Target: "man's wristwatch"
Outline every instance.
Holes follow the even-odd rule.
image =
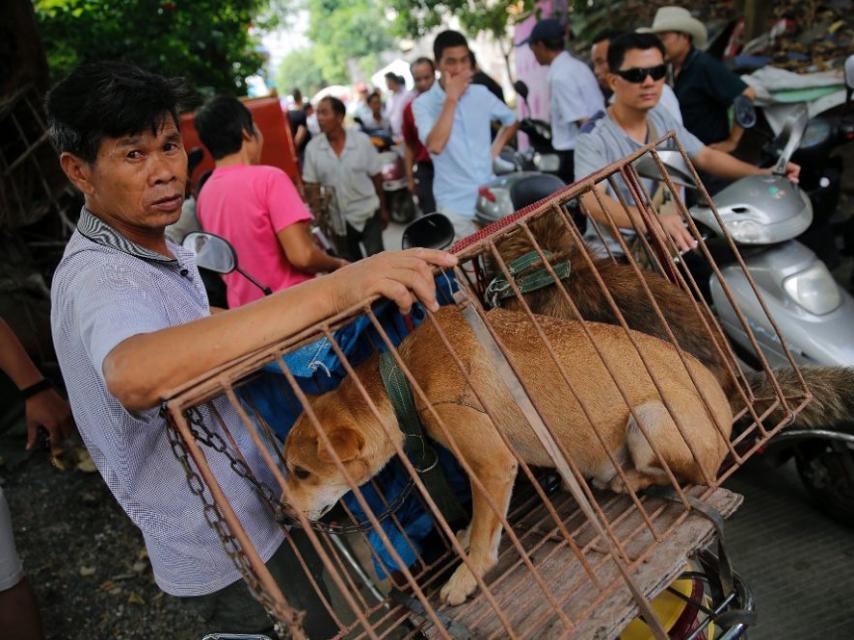
[[[53,389],[53,383],[47,378],[43,378],[42,380],[20,390],[20,393],[24,400],[26,400],[48,389]]]

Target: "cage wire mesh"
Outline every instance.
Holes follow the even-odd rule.
[[[319,573],[302,564],[342,638],[615,638],[634,617],[643,616],[652,637],[666,637],[649,604],[717,534],[709,510],[728,517],[741,501],[720,484],[804,407],[811,396],[790,355],[796,385],[781,385],[762,353],[744,315],[737,311],[763,371],[744,374],[697,282],[658,221],[655,194],[650,194],[632,164],[645,155],[657,163],[666,199],[685,222],[703,258],[734,305],[721,274],[655,147],[674,137],[670,135],[455,246],[460,266],[436,275],[442,309],[434,313],[420,308],[404,319],[386,302],[371,300],[224,367],[176,391],[167,403],[174,447],[211,523],[256,597],[296,637],[302,637],[302,613],[290,606],[210,470],[207,455],[226,455],[284,529],[303,528],[324,568]],[[613,235],[601,255],[587,250],[575,216],[598,211],[598,233]],[[260,455],[240,450],[236,430],[246,430]],[[632,238],[616,230],[621,215],[643,231]],[[605,205],[605,189],[617,195],[619,207]],[[616,186],[626,184],[635,212]]]

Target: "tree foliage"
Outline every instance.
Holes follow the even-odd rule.
[[[508,29],[515,23],[526,18],[534,9],[535,4],[533,0],[496,0],[488,3],[469,0],[385,0],[385,4],[395,14],[394,27],[398,34],[413,37],[420,37],[434,28],[447,23],[449,16],[455,16],[468,36],[473,37],[485,31],[496,40],[507,39]]]
[[[283,58],[276,72],[275,82],[280,95],[287,95],[295,88],[299,88],[308,99],[316,92],[328,84],[318,61],[316,47],[313,46],[293,51]]]
[[[371,0],[307,0],[306,6],[309,12],[309,22],[308,37],[314,44],[313,50],[325,81],[330,84],[348,83],[355,70],[367,75],[379,67],[379,56],[394,44],[390,31],[390,25],[378,3]]]
[[[36,15],[54,78],[62,77],[81,62],[105,59],[124,60],[164,74],[185,77],[196,86],[218,92],[243,94],[246,90],[245,78],[259,71],[265,61],[257,37],[250,32],[250,27],[272,28],[288,18],[289,10],[285,0],[35,0]]]

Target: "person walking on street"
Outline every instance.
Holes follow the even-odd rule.
[[[346,227],[339,231],[345,239],[344,257],[351,261],[359,260],[363,255],[360,244],[364,245],[364,255],[373,255],[383,250],[382,232],[388,224],[388,213],[382,183],[380,158],[369,137],[363,132],[344,128],[345,105],[335,97],[325,97],[317,105],[318,121],[323,134],[312,139],[307,148],[302,178],[308,185],[321,184],[333,187],[334,191],[333,205]]]
[[[386,114],[388,118],[393,139],[396,141],[400,140],[402,136],[402,124],[403,112],[407,104],[411,102],[414,97],[414,93],[406,89],[404,78],[391,72],[385,74],[386,85],[391,95],[390,95],[387,106]]]
[[[196,114],[194,124],[201,140],[215,160],[215,169],[197,198],[196,214],[203,229],[225,238],[232,244],[242,267],[247,273],[255,274],[274,292],[313,278],[316,273],[333,271],[346,264],[345,260],[329,256],[314,241],[310,228],[312,217],[287,174],[279,168],[260,164],[263,136],[245,105],[232,96],[218,96],[206,103]],[[222,276],[226,284],[228,307],[234,308],[261,298],[265,294],[239,272]]]
[[[46,429],[52,448],[59,448],[65,438],[73,433],[74,427],[70,409],[66,401],[55,391],[51,382],[41,373],[9,326],[0,317],[0,369],[17,387],[24,402],[27,431],[26,449],[31,451],[38,441],[38,430]],[[5,637],[21,640],[41,640],[44,636],[41,619],[35,595],[24,572],[22,563],[16,549],[9,509],[3,490],[0,485],[0,625]]]
[[[433,192],[438,210],[452,220],[457,240],[477,231],[473,221],[479,188],[493,178],[492,161],[517,130],[516,117],[512,110],[481,85],[471,85],[472,73],[470,51],[465,37],[459,32],[448,30],[437,35],[433,43],[434,59],[440,72],[440,80],[413,102],[415,123],[421,139],[431,156],[435,172]],[[491,140],[491,120],[500,120],[502,127],[493,143]]]
[[[414,118],[412,107],[413,100],[405,106],[402,122],[402,134],[404,142],[404,158],[408,187],[411,193],[417,197],[419,207],[422,213],[430,213],[436,210],[435,200],[433,194],[433,179],[434,173],[433,164],[429,153],[420,140]],[[429,90],[435,82],[435,66],[432,60],[426,57],[420,57],[413,62],[410,68],[416,90],[419,96]]]
[[[528,43],[538,63],[549,67],[548,78],[550,93],[550,118],[553,147],[560,157],[559,176],[567,183],[572,182],[574,173],[574,151],[577,140],[579,127],[587,120],[602,109],[604,99],[594,76],[588,66],[568,53],[565,48],[563,27],[558,20],[550,18],[538,21],[523,44]]]

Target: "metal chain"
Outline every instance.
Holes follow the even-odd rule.
[[[200,499],[203,505],[203,512],[206,522],[216,533],[225,551],[238,571],[243,577],[250,591],[263,607],[272,620],[276,621],[276,630],[281,637],[285,637],[283,627],[277,613],[277,605],[263,588],[253,570],[249,560],[236,538],[232,534],[214,501],[207,496],[205,483],[193,467],[186,446],[173,426],[169,425],[166,429],[172,451],[184,470],[190,491]],[[216,436],[223,447],[222,452],[227,454],[230,460],[235,460],[227,451],[224,441],[217,434],[213,434],[203,425],[204,429],[209,436]],[[193,436],[216,450],[221,451],[213,443],[216,438],[210,438],[206,441],[201,439],[195,431]],[[167,414],[165,407],[161,411],[165,418]],[[256,486],[261,490],[261,483],[255,482]],[[237,465],[231,465],[236,470]]]
[[[258,480],[242,459],[235,457],[220,434],[211,431],[206,424],[198,407],[192,407],[186,411],[190,430],[195,439],[213,450],[226,456],[233,471],[252,485],[261,497],[271,509],[277,522],[299,527],[303,526],[298,520],[288,515],[280,500],[276,499],[273,490],[265,483]],[[338,535],[343,535],[366,532],[372,530],[373,526],[369,520],[343,525],[335,522],[327,523],[318,521],[310,522],[311,528],[317,531]],[[390,504],[387,509],[375,516],[380,523],[397,512],[414,489],[414,482],[410,480]]]

